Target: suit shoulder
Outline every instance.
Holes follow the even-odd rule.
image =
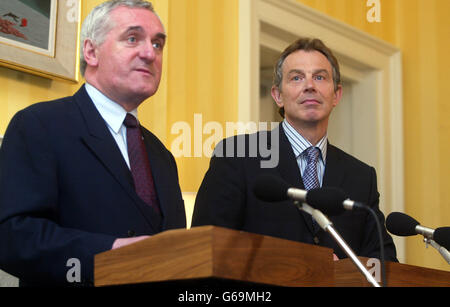
[[[330,144],[329,143],[327,151],[328,150],[327,156],[329,154],[334,154],[342,160],[348,165],[359,168],[364,169],[370,169],[374,168],[370,165],[362,161],[346,152],[339,148]]]
[[[17,125],[24,127],[31,127],[33,123],[41,123],[38,125],[43,125],[47,126],[48,123],[60,122],[60,118],[69,110],[69,106],[72,101],[71,97],[65,97],[65,98],[49,101],[35,103],[19,111],[14,115],[9,124],[8,127],[17,127]]]
[[[239,157],[255,157],[259,155],[261,147],[262,145],[266,149],[270,149],[273,141],[271,135],[278,136],[278,133],[274,134],[274,132],[269,130],[256,131],[258,132],[240,134],[228,137],[223,139],[219,142],[217,144],[214,151],[219,157],[228,155],[220,154],[225,152],[229,154],[233,153],[232,157],[238,156]]]
[[[46,101],[40,102],[35,103],[29,106],[18,112],[22,114],[33,114],[38,117],[42,118],[46,120],[57,120],[59,117],[61,115],[68,112],[72,112],[76,109],[78,109],[75,102],[77,100],[90,99],[83,85],[74,95],[64,97]]]
[[[73,96],[69,96],[63,98],[47,101],[35,103],[18,112],[26,114],[32,113],[38,116],[53,116],[64,110],[66,110],[69,104],[73,102]]]

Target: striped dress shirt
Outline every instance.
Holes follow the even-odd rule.
[[[282,123],[285,133],[290,143],[297,161],[300,171],[302,178],[306,167],[307,163],[305,150],[313,145],[292,127],[285,119]],[[315,146],[315,147],[319,148],[320,153],[317,165],[317,170],[319,183],[322,188],[323,177],[325,169],[326,162],[327,144],[327,133]]]

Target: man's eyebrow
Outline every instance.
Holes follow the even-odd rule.
[[[126,33],[134,31],[142,32],[145,30],[140,26],[131,26],[127,28],[127,29],[123,32]]]
[[[305,73],[304,72],[303,70],[297,69],[293,69],[289,71],[288,74],[296,73],[301,74]]]
[[[129,26],[125,32],[124,30],[124,34],[135,31],[140,32],[145,32],[143,28],[144,27],[138,26],[130,26],[130,28]],[[155,38],[163,39],[165,40],[167,35],[166,34],[162,32],[158,32],[155,36],[157,37]]]
[[[161,39],[165,40],[167,36],[165,33],[159,32],[156,34],[156,37]]]
[[[293,69],[289,71],[288,74],[298,73],[299,74],[304,74],[305,72],[303,70],[299,69]],[[317,70],[313,70],[313,74],[324,73],[329,74],[328,70],[324,69],[315,69]]]
[[[324,69],[316,69],[318,70],[315,70],[314,69],[313,74],[326,73],[327,75],[329,74],[328,70]]]

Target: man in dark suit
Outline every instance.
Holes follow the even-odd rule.
[[[216,148],[209,167],[198,193],[194,210],[192,226],[206,225],[210,224],[334,248],[335,258],[346,258],[345,254],[329,235],[319,228],[311,216],[298,210],[290,200],[274,204],[258,200],[253,192],[254,182],[262,174],[271,174],[282,178],[293,187],[307,190],[320,187],[338,187],[344,191],[350,199],[363,202],[375,210],[382,225],[384,225],[384,217],[378,206],[379,198],[375,169],[369,166],[330,144],[327,138],[328,120],[332,110],[340,101],[342,93],[338,63],[331,51],[320,40],[304,38],[294,42],[281,55],[274,72],[274,84],[272,88],[272,95],[279,108],[284,120],[278,127],[271,131],[229,138],[219,144]],[[357,254],[361,256],[380,258],[380,246],[376,223],[371,215],[363,211],[348,211],[340,215],[330,218],[338,231]],[[389,234],[383,229],[385,260],[397,261],[395,247]],[[263,148],[267,144],[264,154],[259,149]]]
[[[165,33],[163,26],[150,3],[145,1],[109,1],[95,8],[85,20],[82,30],[82,70],[87,82],[75,95],[54,101],[35,104],[17,113],[9,124],[0,152],[0,268],[20,278],[21,284],[38,285],[66,285],[74,281],[79,285],[90,285],[93,281],[93,262],[95,254],[133,243],[165,230],[186,227],[185,209],[179,185],[176,163],[172,155],[157,137],[136,122],[137,107],[156,92],[160,81]]]

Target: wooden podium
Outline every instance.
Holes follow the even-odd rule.
[[[439,270],[404,264],[386,261],[386,279],[388,287],[450,287],[450,272]],[[367,280],[357,269],[350,259],[344,259],[335,263],[335,286],[348,287],[370,287],[371,285]],[[366,264],[369,258],[359,257],[360,261],[364,264]]]
[[[278,286],[333,286],[334,278],[333,253],[332,249],[304,244],[276,238],[211,226],[205,226],[188,229],[170,230],[130,245],[96,255],[94,272],[95,286],[103,286],[124,285],[155,282],[180,281],[184,280],[215,279]]]
[[[245,283],[260,285],[296,287],[307,286],[356,286],[361,287],[370,285],[348,258],[334,263],[332,249],[266,236],[211,226],[204,226],[188,229],[170,230],[131,245],[99,254],[95,256],[95,286],[112,286],[170,282],[176,283],[186,281],[198,282],[223,281],[237,285]],[[388,286],[450,286],[450,272],[442,271],[395,263],[388,262],[386,267]],[[367,258],[361,258],[363,264],[367,263]]]

